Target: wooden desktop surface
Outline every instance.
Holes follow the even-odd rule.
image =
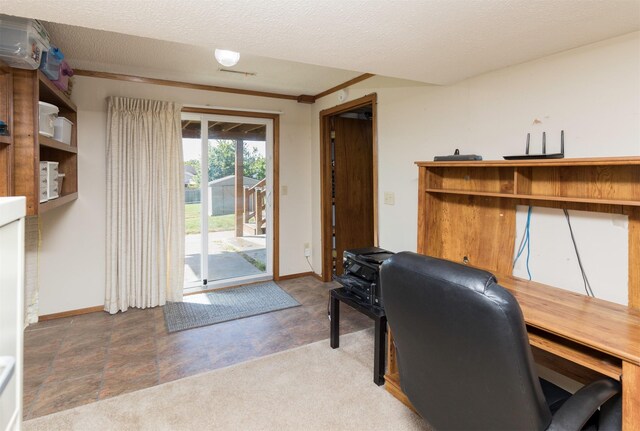
[[[563,338],[605,353],[636,365],[640,365],[640,311],[607,301],[511,276],[498,276],[498,283],[509,290],[517,299],[527,324]]]

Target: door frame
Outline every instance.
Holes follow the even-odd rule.
[[[188,113],[231,116],[253,118],[262,118],[271,119],[273,124],[272,175],[272,201],[273,213],[271,222],[272,224],[272,264],[273,280],[277,281],[280,280],[279,269],[279,259],[280,255],[279,250],[280,241],[279,234],[279,163],[280,119],[280,114],[249,111],[242,111],[210,108],[182,107],[182,113]]]
[[[331,192],[332,188],[331,179],[331,155],[330,118],[360,107],[371,105],[372,111],[372,146],[373,154],[372,158],[373,178],[373,206],[374,246],[378,246],[378,162],[377,139],[377,94],[373,93],[319,112],[320,125],[320,162],[321,184],[321,245],[322,267],[321,277],[324,282],[331,281],[332,270],[331,266],[332,258],[332,228],[331,223],[332,217]]]

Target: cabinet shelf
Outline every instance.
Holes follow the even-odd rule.
[[[453,167],[476,168],[499,167],[559,167],[566,166],[570,167],[583,166],[619,166],[640,165],[640,156],[620,156],[622,157],[578,158],[548,159],[532,160],[496,160],[474,161],[447,161],[443,162],[425,161],[414,162],[418,167],[437,168],[443,167],[448,168]]]
[[[540,195],[505,193],[500,193],[473,191],[461,190],[438,189],[428,188],[426,192],[431,193],[448,194],[493,197],[530,200],[584,203],[588,203],[608,205],[622,205],[640,207],[640,201],[631,200],[613,199],[588,198]]]
[[[425,171],[425,191],[431,194],[467,195],[499,198],[585,204],[618,205],[633,207],[640,207],[640,186],[638,182],[640,175],[640,158],[635,157],[619,158],[539,160],[526,162],[514,161],[455,162],[450,163],[428,162],[417,162],[418,166]]]
[[[72,111],[77,111],[76,105],[61,91],[39,70],[37,72],[37,76],[40,86],[40,100],[56,105],[59,108],[65,108]]]
[[[71,146],[41,134],[40,133],[38,138],[40,146],[42,146],[70,153],[77,153],[77,147]]]
[[[12,69],[0,60],[0,119],[7,124],[9,135],[0,135],[0,196],[11,196],[13,189],[13,146],[14,142],[13,117],[13,76]]]
[[[55,199],[50,200],[39,204],[39,214],[55,208],[62,206],[71,202],[78,198],[78,193],[74,192],[60,197]]]

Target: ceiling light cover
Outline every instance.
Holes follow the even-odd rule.
[[[218,62],[222,65],[228,67],[232,67],[238,63],[240,57],[240,53],[234,51],[219,49],[215,49],[215,57]]]

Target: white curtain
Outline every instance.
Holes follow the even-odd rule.
[[[166,301],[182,301],[184,262],[184,196],[181,124],[181,106],[176,103],[118,97],[109,97],[108,102],[107,139],[107,262],[105,310],[112,314],[133,307],[144,308],[164,305]]]

